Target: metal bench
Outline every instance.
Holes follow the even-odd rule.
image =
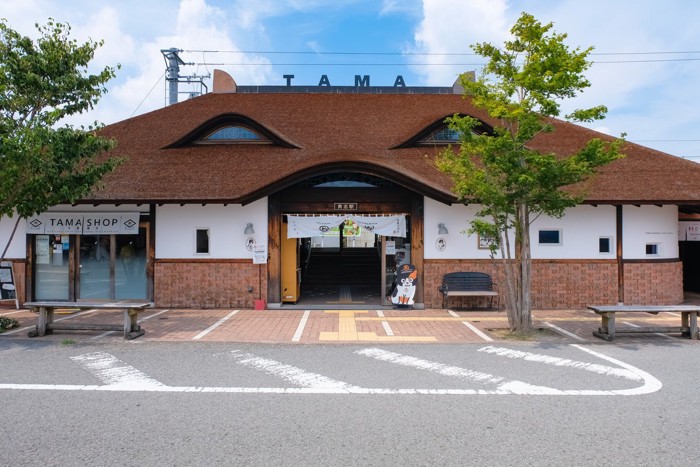
[[[482,272],[455,272],[444,275],[439,291],[443,294],[443,308],[447,308],[449,303],[449,297],[454,296],[485,296],[490,297],[490,307],[493,308],[493,298],[498,296],[498,292],[494,291],[492,279],[490,275]]]
[[[616,334],[627,333],[669,333],[671,332],[680,333],[684,336],[693,339],[699,339],[697,324],[698,315],[700,315],[700,306],[688,305],[660,306],[617,305],[619,306],[588,306],[588,308],[601,315],[602,321],[601,327],[597,331],[593,331],[593,335],[607,341],[611,341],[615,339]],[[644,313],[657,315],[660,312],[670,312],[681,313],[681,327],[637,327],[630,329],[616,329],[616,312],[633,313]]]

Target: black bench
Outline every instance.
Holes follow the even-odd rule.
[[[490,307],[493,308],[493,298],[498,296],[498,292],[494,291],[492,279],[489,274],[478,272],[455,272],[446,274],[443,278],[439,291],[443,294],[443,308],[447,308],[449,303],[449,296],[486,296],[491,297]]]

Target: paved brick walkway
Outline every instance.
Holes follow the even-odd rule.
[[[133,342],[156,341],[190,341],[246,342],[298,344],[338,343],[480,343],[494,341],[513,341],[505,333],[508,326],[506,312],[459,312],[441,309],[417,310],[331,310],[171,309],[152,309],[140,314],[140,323],[147,333]],[[609,344],[593,336],[591,332],[600,326],[600,318],[589,310],[534,310],[533,323],[537,330],[536,339],[542,341],[568,343],[584,342]],[[92,331],[60,331],[55,334],[35,339],[50,342],[102,342],[123,340],[121,333]],[[67,310],[56,312],[56,319],[85,323],[122,323],[121,311],[106,310],[79,312]],[[0,334],[0,340],[15,340],[26,339],[28,330],[36,325],[37,315],[26,310],[17,310],[5,306],[0,309],[0,314],[19,320],[20,327]],[[618,326],[678,326],[681,322],[678,314],[662,313],[656,316],[618,315]],[[682,340],[677,334],[640,334],[619,336],[614,343],[647,342],[668,342]]]

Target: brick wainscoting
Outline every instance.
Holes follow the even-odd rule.
[[[532,307],[538,309],[561,309],[582,308],[590,304],[617,304],[618,297],[617,264],[615,260],[534,260],[532,280]],[[654,305],[683,303],[682,262],[658,263],[635,263],[625,264],[625,303]],[[501,266],[490,260],[425,260],[424,264],[425,296],[425,308],[442,308],[442,296],[438,291],[443,275],[451,272],[466,271],[478,271],[490,274],[500,295],[498,303],[493,305],[503,308],[505,296],[505,280]],[[451,307],[484,308],[490,304],[488,298],[469,298],[451,297],[449,303]]]
[[[252,260],[194,260],[155,260],[154,285],[155,303],[157,307],[190,308],[254,308],[254,301],[261,297],[265,301],[267,294],[267,272],[266,265],[252,264]],[[253,288],[252,292],[247,291],[249,287]]]
[[[624,300],[626,304],[665,305],[684,303],[683,284],[683,265],[681,261],[675,262],[644,262],[624,263],[625,279]]]

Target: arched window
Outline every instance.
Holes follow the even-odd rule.
[[[446,126],[445,126],[434,131],[421,141],[420,142],[424,144],[453,144],[459,142],[459,132]]]
[[[216,130],[203,138],[202,142],[267,142],[267,140],[263,139],[259,134],[248,128],[241,126],[226,126]]]

